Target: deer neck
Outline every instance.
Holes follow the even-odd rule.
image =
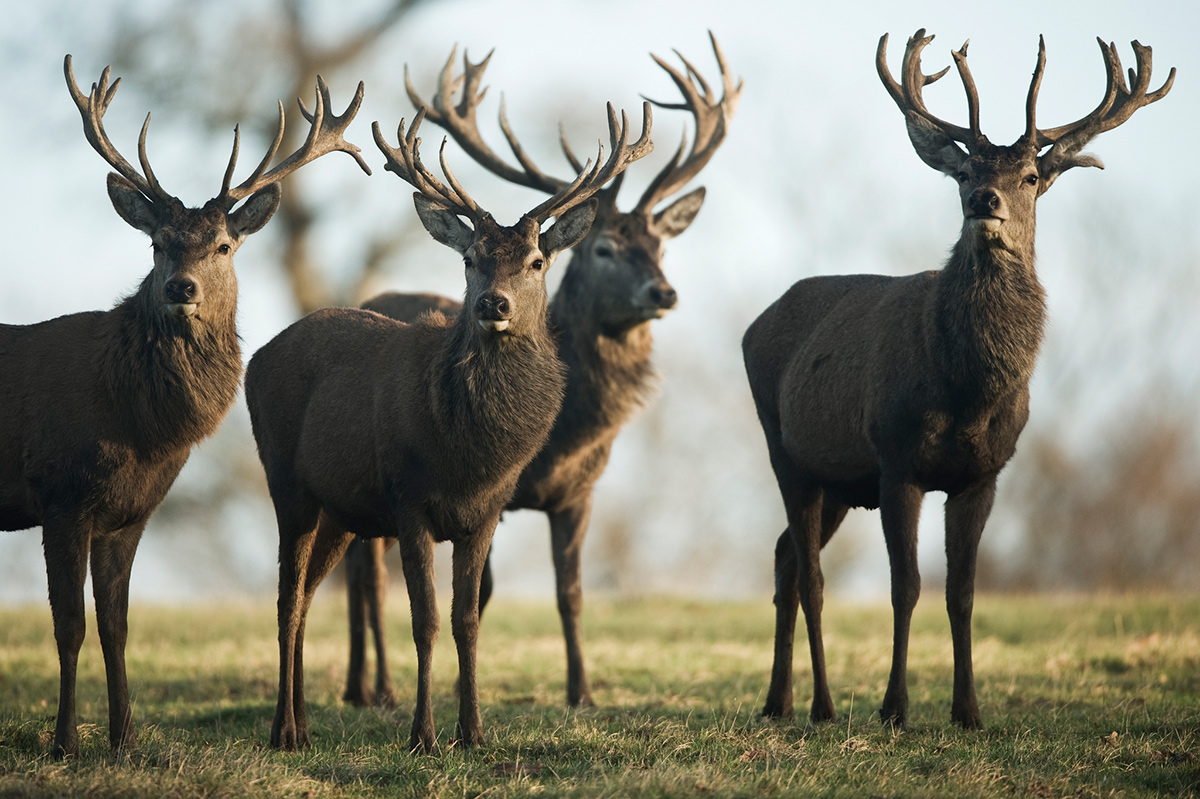
[[[592,294],[584,281],[575,279],[569,269],[551,305],[552,326],[559,335],[560,356],[567,367],[566,401],[555,432],[555,438],[587,437],[620,426],[644,403],[651,392],[656,375],[651,362],[653,339],[650,321],[645,321],[618,329],[606,327],[601,320]]]
[[[543,324],[530,335],[495,335],[482,332],[471,314],[464,309],[453,322],[439,355],[431,362],[430,399],[434,422],[448,445],[466,452],[490,452],[496,455],[494,462],[498,466],[518,461],[523,465],[543,444],[561,404],[564,383],[563,366],[557,355],[557,346]]]
[[[110,326],[100,358],[100,369],[110,401],[123,417],[123,427],[140,451],[149,453],[189,446],[213,434],[235,400],[242,373],[242,360],[233,312],[226,319],[191,322],[166,316],[152,296],[149,276],[136,293],[122,301],[106,316]]]
[[[1045,294],[1036,274],[1032,241],[1027,248],[1016,250],[1000,246],[982,246],[965,233],[956,246],[939,280],[934,312],[938,353],[954,392],[981,404],[987,404],[1027,385],[1038,353],[1046,317]]]

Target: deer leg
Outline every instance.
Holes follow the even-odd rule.
[[[498,518],[479,530],[454,541],[452,565],[453,570],[452,629],[457,649],[459,665],[459,714],[456,736],[464,747],[483,745],[484,740],[478,695],[477,672],[477,645],[479,629],[479,600],[481,578]]]
[[[105,662],[108,694],[110,745],[113,751],[134,747],[137,743],[131,714],[125,662],[125,652],[128,630],[128,598],[131,567],[146,521],[142,521],[104,537],[97,537],[93,542],[91,553],[91,565],[98,631]]]
[[[60,666],[60,694],[52,755],[57,761],[69,756],[78,756],[79,750],[76,722],[76,680],[78,657],[85,635],[84,587],[86,578],[90,534],[83,524],[47,519],[43,527],[43,548],[47,566],[49,597]]]
[[[410,750],[421,748],[428,754],[435,754],[437,750],[432,711],[432,652],[438,633],[439,624],[434,581],[433,540],[426,529],[415,527],[412,529],[401,529],[399,539],[400,552],[411,608],[413,636],[417,652],[418,681],[416,706],[414,712],[409,744]]]
[[[824,530],[823,519],[824,496],[819,490],[806,490],[801,494],[795,507],[789,507],[789,528],[794,545],[795,565],[795,581],[799,602],[804,614],[809,645],[813,677],[813,697],[809,717],[815,722],[832,720],[835,715],[829,688],[823,645],[822,619],[824,579],[820,564],[820,549],[834,530]],[[793,604],[792,623],[794,629],[794,608]]]
[[[920,578],[917,557],[917,527],[923,495],[920,489],[911,483],[888,479],[886,475],[881,479],[880,508],[891,573],[891,596],[894,614],[893,660],[889,681],[881,711],[883,723],[903,727],[907,724],[908,701],[906,680],[907,656],[911,617],[920,593]]]
[[[982,725],[975,694],[973,675],[971,633],[975,574],[978,546],[983,529],[991,510],[995,494],[995,478],[986,483],[949,498],[945,505],[947,566],[946,598],[951,627],[954,657],[954,682],[951,714],[952,720],[967,729],[981,729]]]
[[[349,545],[345,555],[349,626],[349,661],[346,687],[342,699],[359,707],[373,704],[374,698],[368,685],[366,654],[366,630],[368,611],[366,596],[370,588],[367,573],[369,569],[369,541],[356,537]]]
[[[307,742],[307,731],[298,729],[296,709],[298,695],[303,705],[302,686],[299,695],[294,681],[297,671],[296,652],[297,637],[302,627],[304,610],[305,579],[316,533],[317,511],[313,509],[306,513],[295,513],[279,507],[290,504],[276,502],[280,536],[278,617],[280,660],[280,681],[276,715],[273,723],[270,741],[272,747],[292,752]]]
[[[796,545],[789,527],[778,538],[775,549],[775,592],[773,600],[776,610],[776,623],[771,681],[762,714],[766,717],[783,717],[790,718],[793,714],[793,680],[792,669],[795,627],[799,600]]]
[[[371,629],[375,644],[376,663],[375,704],[386,707],[394,707],[399,703],[390,674],[386,651],[386,638],[384,628],[384,608],[386,597],[388,576],[384,556],[394,539],[374,538],[367,542],[370,555],[368,566],[370,576],[366,592],[366,605]]]
[[[312,542],[304,577],[301,609],[294,639],[293,668],[293,709],[298,747],[309,747],[310,740],[306,716],[306,704],[304,698],[304,680],[303,653],[307,614],[310,609],[312,600],[319,585],[342,557],[350,541],[354,538],[353,534],[333,524],[325,515],[321,514]]]
[[[548,514],[551,528],[552,552],[556,575],[557,604],[565,640],[567,660],[567,705],[590,707],[594,706],[584,666],[579,625],[582,603],[581,574],[581,552],[590,517],[591,493],[574,505]]]

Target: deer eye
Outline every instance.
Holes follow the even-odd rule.
[[[969,179],[969,175],[965,171],[961,171],[956,174],[956,180],[960,183],[966,183]]]
[[[469,257],[464,257],[463,262],[466,269],[470,269],[474,267],[474,261]]]
[[[1024,178],[1025,184],[1031,186],[1036,186],[1039,180],[1038,175],[1031,173]]]
[[[221,244],[217,249],[217,253],[223,255],[227,255],[231,252],[231,248],[229,244]]]
[[[606,258],[612,257],[613,251],[610,247],[601,245],[595,250],[595,254],[599,257]]]
[[[160,253],[162,249],[158,243],[152,241],[151,247],[152,253],[156,255]]]
[[[533,270],[537,271],[541,271],[544,266],[544,260],[539,258],[532,262],[530,266]]]

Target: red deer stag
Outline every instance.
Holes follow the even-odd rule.
[[[341,117],[330,114],[328,89],[319,78],[316,103],[306,144],[268,172],[285,125],[282,103],[276,140],[250,177],[238,186],[230,187],[238,151],[237,132],[220,194],[199,208],[188,208],[160,187],[146,154],[147,117],[137,145],[142,174],[129,164],[109,141],[102,120],[121,80],[110,83],[107,67],[87,95],[78,88],[68,54],[63,70],[90,145],[116,170],[107,180],[109,198],[120,217],[152,238],[153,268],[136,291],[107,312],[76,313],[30,326],[0,326],[0,470],[0,530],[17,530],[41,525],[60,670],[60,694],[53,753],[57,758],[78,754],[75,701],[76,666],[85,631],[84,588],[90,551],[98,630],[106,664],[111,745],[114,750],[135,745],[124,661],[130,568],[147,519],[164,498],[195,444],[214,432],[235,398],[243,367],[235,323],[237,292],[233,255],[247,237],[267,223],[280,201],[279,180],[304,164],[335,149],[352,154],[368,174],[356,147],[341,138],[362,101],[363,87]]]
[[[628,122],[608,107],[612,154],[582,168],[576,179],[508,227],[502,227],[465,192],[448,168],[443,147],[441,165],[449,185],[444,185],[420,163],[416,133],[426,111],[419,112],[407,134],[401,121],[398,148],[389,146],[375,122],[374,135],[391,171],[415,187],[416,212],[432,237],[463,255],[467,282],[465,309],[453,322],[434,312],[407,324],[359,309],[329,309],[310,314],[281,333],[251,358],[245,389],[254,431],[277,516],[280,538],[279,638],[281,667],[279,697],[271,745],[291,750],[309,741],[304,711],[302,655],[305,617],[316,587],[342,555],[352,536],[398,538],[410,600],[418,665],[418,686],[409,747],[436,751],[431,699],[431,658],[438,625],[432,558],[434,542],[453,541],[452,630],[458,652],[460,698],[457,737],[467,747],[484,741],[475,675],[480,579],[494,529],[524,467],[544,445],[562,401],[565,373],[548,325],[545,274],[557,254],[584,238],[596,213],[595,192],[651,149],[649,104],[645,104],[641,139],[627,144]],[[552,216],[558,219],[545,232],[540,229]]]
[[[697,129],[689,152],[685,141],[629,212],[619,212],[615,203],[623,176],[597,194],[599,205],[596,220],[587,236],[576,246],[550,308],[551,326],[559,336],[559,353],[568,370],[564,403],[545,447],[524,470],[508,509],[539,509],[549,517],[558,604],[567,651],[567,703],[572,706],[593,704],[582,656],[579,623],[582,600],[580,558],[590,512],[593,486],[605,469],[615,436],[649,393],[654,376],[650,361],[652,345],[650,320],[663,317],[676,303],[676,293],[662,272],[663,244],[689,227],[704,200],[705,188],[697,188],[661,210],[655,209],[697,175],[720,146],[740,96],[741,82],[734,84],[716,39],[710,35],[724,90],[719,100],[693,65],[680,55],[687,76],[653,55],[684,96],[681,104],[654,103],[661,107],[688,110]],[[559,191],[568,182],[548,176],[532,164],[513,135],[501,110],[501,126],[522,168],[512,167],[485,145],[476,125],[476,110],[486,91],[479,86],[491,55],[475,65],[464,54],[464,75],[453,77],[454,52],[443,69],[429,118],[445,129],[479,163],[506,180],[546,192]],[[387,705],[395,700],[387,669],[381,611],[386,575],[382,558],[386,540],[359,540],[352,543],[346,554],[350,617],[350,664],[345,699],[361,705],[372,702],[364,651],[367,624],[374,633],[376,657],[375,700]],[[385,293],[367,301],[362,307],[408,322],[430,307],[456,314],[460,305],[438,295]],[[492,582],[490,562],[484,568],[480,613],[490,597]],[[409,97],[417,107],[426,105],[407,80]],[[563,149],[575,170],[580,166],[563,139]],[[456,105],[452,95],[463,86],[462,101]]]
[[[763,715],[784,716],[792,713],[792,653],[797,604],[804,608],[814,676],[813,721],[835,716],[825,670],[821,625],[823,581],[818,555],[851,507],[880,508],[890,566],[894,629],[892,668],[881,711],[882,721],[901,726],[908,720],[906,665],[910,618],[920,590],[916,549],[918,514],[926,491],[946,492],[947,604],[955,655],[951,719],[966,728],[981,728],[971,661],[971,620],[978,541],[993,503],[997,475],[1010,458],[1028,415],[1029,382],[1045,324],[1044,294],[1034,269],[1035,203],[1064,170],[1101,163],[1080,151],[1092,138],[1125,122],[1138,108],[1161,99],[1171,87],[1175,70],[1160,89],[1150,94],[1151,50],[1134,41],[1137,64],[1127,88],[1115,46],[1100,43],[1107,72],[1107,90],[1098,108],[1077,122],[1048,130],[1035,126],[1035,108],[1046,59],[1042,42],[1028,94],[1025,131],[1011,146],[992,145],[979,129],[979,98],[966,61],[966,46],[952,54],[968,97],[969,128],[959,127],[932,116],[922,100],[922,88],[947,72],[926,76],[920,68],[921,51],[932,39],[921,30],[908,40],[899,85],[886,67],[886,34],[879,40],[876,68],[886,88],[905,116],[910,140],[924,163],[958,180],[964,220],[961,233],[943,269],[898,278],[872,275],[809,278],[795,284],[748,328],[743,341],[746,370],[789,522],[775,549],[776,623],[774,666]]]

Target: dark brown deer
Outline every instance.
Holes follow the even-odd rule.
[[[594,193],[650,149],[650,108],[645,104],[641,139],[627,144],[627,121],[608,107],[612,153],[584,166],[574,181],[505,228],[468,196],[447,167],[443,146],[441,165],[449,185],[443,185],[420,163],[416,134],[425,112],[419,112],[406,136],[401,121],[398,148],[391,148],[375,123],[374,136],[390,170],[419,190],[413,195],[420,219],[434,238],[463,254],[467,283],[465,309],[453,322],[434,312],[409,325],[360,309],[325,309],[298,321],[258,351],[247,368],[246,391],[254,433],[276,511],[280,537],[280,691],[271,745],[291,750],[310,741],[304,711],[302,656],[305,617],[316,587],[342,555],[352,536],[398,538],[410,600],[418,664],[418,686],[409,747],[436,750],[431,701],[431,658],[438,625],[432,558],[434,542],[453,541],[452,630],[458,652],[460,698],[457,737],[467,747],[484,741],[475,673],[480,579],[494,529],[524,467],[544,445],[562,401],[564,369],[548,326],[545,275],[556,254],[582,240],[595,216]],[[545,232],[540,229],[552,216],[558,219]]]
[[[363,86],[341,117],[330,114],[328,89],[319,78],[315,112],[304,111],[312,126],[306,145],[268,172],[285,126],[282,103],[277,139],[251,176],[237,187],[230,186],[238,151],[237,135],[220,194],[199,208],[188,208],[161,188],[146,157],[147,116],[138,144],[141,174],[111,144],[101,121],[121,81],[110,84],[107,67],[88,95],[78,89],[68,54],[63,70],[90,145],[117,171],[107,176],[108,194],[119,216],[152,238],[154,266],[136,291],[107,312],[77,313],[30,326],[0,326],[0,529],[12,531],[41,525],[60,670],[60,694],[53,753],[58,758],[79,753],[75,700],[76,666],[85,631],[84,588],[90,554],[98,629],[107,671],[110,742],[113,750],[135,745],[124,661],[130,569],[143,529],[187,459],[192,446],[213,433],[235,399],[243,367],[235,323],[237,288],[232,256],[248,236],[267,223],[280,201],[279,180],[304,164],[335,149],[352,154],[365,170],[356,148],[341,138],[362,100]]]
[[[653,383],[651,320],[663,317],[676,303],[676,293],[661,270],[665,241],[685,231],[699,210],[705,195],[704,187],[693,190],[659,211],[656,207],[681,190],[707,163],[722,142],[740,96],[741,83],[734,84],[716,39],[711,38],[724,90],[719,100],[696,68],[681,55],[686,75],[655,56],[684,96],[680,104],[653,103],[662,107],[688,110],[697,129],[689,152],[686,140],[628,213],[617,210],[616,199],[623,176],[598,193],[599,209],[590,233],[575,248],[550,308],[551,325],[558,334],[560,356],[568,368],[565,401],[545,447],[524,470],[509,509],[538,509],[549,516],[558,605],[567,649],[567,703],[572,706],[593,704],[582,656],[579,623],[582,599],[580,557],[591,507],[593,487],[605,469],[613,442],[624,424],[647,397]],[[395,699],[387,669],[381,611],[386,579],[383,541],[361,540],[352,543],[346,554],[350,617],[350,661],[345,700],[364,705],[373,701],[365,655],[366,627],[374,633],[376,657],[375,701],[388,705]],[[501,111],[501,126],[522,168],[513,167],[493,153],[483,141],[476,124],[476,110],[485,93],[479,86],[491,55],[475,65],[464,54],[464,75],[453,77],[454,52],[443,69],[429,118],[446,129],[475,160],[504,179],[549,193],[560,190],[567,182],[545,175],[524,154]],[[407,322],[428,308],[457,313],[459,304],[436,295],[384,293],[361,306]],[[480,612],[488,601],[492,587],[490,561],[484,568]],[[409,98],[418,106],[426,105],[408,81]],[[564,150],[575,169],[580,165],[563,140]],[[463,86],[462,101],[456,105],[452,95]]]
[[[953,55],[968,98],[969,128],[936,119],[925,107],[921,89],[946,73],[922,74],[920,52],[932,39],[921,30],[908,40],[899,85],[886,67],[886,34],[879,41],[876,66],[886,88],[905,116],[910,140],[923,162],[958,180],[964,218],[961,235],[943,269],[897,278],[872,275],[809,278],[795,284],[751,325],[742,341],[747,374],[789,521],[775,548],[776,626],[774,665],[763,715],[783,717],[792,713],[792,653],[797,604],[804,608],[814,676],[813,721],[835,716],[825,671],[821,626],[823,582],[818,555],[851,507],[879,508],[890,562],[894,631],[892,668],[881,712],[883,722],[903,726],[908,716],[906,665],[910,618],[921,588],[916,553],[918,514],[926,491],[946,491],[947,604],[955,655],[951,719],[966,728],[981,728],[971,660],[971,620],[978,541],[993,503],[997,475],[1010,458],[1028,415],[1029,382],[1045,324],[1044,294],[1034,268],[1035,203],[1064,170],[1101,163],[1080,151],[1092,138],[1125,122],[1138,108],[1161,99],[1170,90],[1175,70],[1160,89],[1150,94],[1151,50],[1134,41],[1137,67],[1126,86],[1115,46],[1099,42],[1107,70],[1107,90],[1098,108],[1077,122],[1048,130],[1036,127],[1035,110],[1046,53],[1042,42],[1027,99],[1025,132],[1011,146],[992,145],[979,129],[979,99],[966,60],[966,45]]]

